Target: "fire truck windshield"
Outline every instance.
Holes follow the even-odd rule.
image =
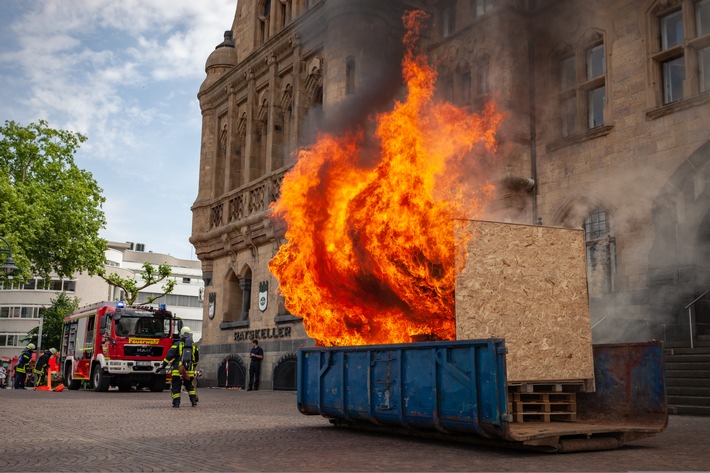
[[[132,312],[124,311],[115,323],[115,327],[116,335],[122,337],[169,337],[171,321],[170,317],[157,316],[149,312]]]

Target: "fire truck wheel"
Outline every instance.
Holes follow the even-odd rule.
[[[98,364],[94,366],[92,373],[92,382],[94,391],[101,392],[108,391],[110,381],[109,377],[105,375]]]
[[[151,386],[150,384],[150,391],[153,392],[161,392],[164,390],[165,386],[165,377],[163,376],[158,376],[153,379]]]
[[[81,387],[81,382],[77,380],[74,380],[72,374],[71,365],[67,365],[65,369],[65,383],[68,389],[73,390],[77,390]]]

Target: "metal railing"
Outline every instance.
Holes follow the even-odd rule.
[[[692,313],[695,303],[707,294],[710,293],[710,289],[708,289],[695,299],[683,308],[688,310],[689,335],[690,341],[690,348],[694,348],[693,332]]]
[[[662,331],[662,340],[665,342],[678,342],[682,340],[686,340],[688,338],[690,331],[690,324],[686,323],[668,323],[659,325]],[[694,338],[698,332],[703,328],[706,332],[710,332],[710,324],[698,323],[691,324],[694,326],[693,333]],[[694,349],[694,342],[692,346]]]

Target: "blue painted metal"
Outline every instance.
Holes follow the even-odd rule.
[[[351,347],[300,348],[298,358],[298,409],[305,414],[314,414],[344,421],[447,433],[459,432],[494,438],[504,437],[507,408],[507,388],[505,358],[506,350],[503,339],[476,340]]]
[[[594,346],[595,392],[576,392],[577,420],[572,422],[513,422],[507,410],[506,348],[502,339],[487,339],[357,347],[305,348],[299,350],[297,403],[301,413],[319,415],[332,419],[335,423],[395,432],[413,433],[501,446],[563,452],[618,448],[631,441],[651,436],[664,430],[667,424],[666,394],[662,344],[655,342]]]
[[[658,342],[596,345],[593,347],[594,355],[595,381],[596,388],[594,393],[582,393],[577,396],[579,420],[611,421],[620,422],[631,421],[636,424],[647,422],[660,426],[662,431],[667,422],[666,387],[662,344]]]

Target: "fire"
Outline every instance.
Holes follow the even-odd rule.
[[[416,47],[425,14],[418,11],[405,14],[405,54],[402,67],[408,93],[405,102],[396,102],[392,111],[376,116],[377,158],[373,159],[371,147],[364,147],[365,134],[361,129],[341,136],[321,135],[313,146],[299,151],[296,165],[284,178],[279,199],[272,207],[274,217],[283,219],[287,226],[287,241],[268,265],[278,282],[290,312],[302,318],[307,333],[321,345],[330,346],[410,342],[414,335],[434,335],[440,339],[455,339],[454,293],[456,270],[453,219],[477,217],[494,189],[490,182],[466,172],[471,160],[495,148],[495,133],[503,117],[490,103],[480,115],[468,113],[452,104],[436,102],[433,98],[436,74]]]

